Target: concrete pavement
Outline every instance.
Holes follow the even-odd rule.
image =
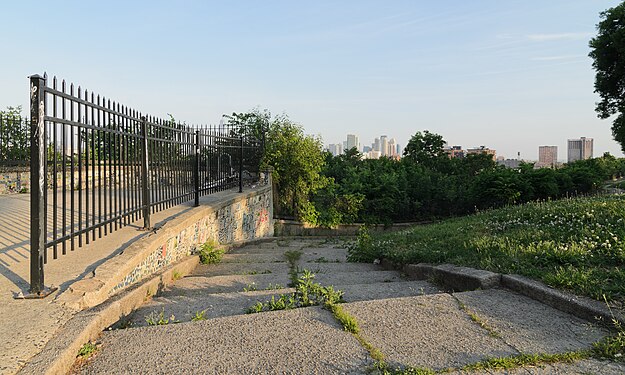
[[[359,374],[374,373],[374,360],[362,344],[363,340],[380,351],[391,368],[418,367],[461,374],[463,366],[487,359],[522,354],[554,354],[586,349],[610,332],[601,327],[508,290],[499,288],[455,293],[447,293],[426,281],[406,280],[402,274],[372,265],[344,263],[346,252],[338,243],[316,239],[290,239],[245,246],[226,254],[221,265],[199,265],[193,274],[176,282],[111,330],[104,331],[99,340],[99,352],[74,371],[86,374],[151,373],[246,374]],[[360,339],[344,330],[327,309],[312,307],[247,315],[244,310],[256,302],[264,302],[279,294],[292,291],[286,287],[288,268],[284,254],[287,250],[303,252],[296,267],[315,271],[315,281],[346,291],[343,309],[357,320],[360,327]],[[502,371],[486,371],[477,373],[547,374],[624,374],[625,364],[591,359],[571,363],[560,363]],[[161,316],[167,319],[173,315],[177,324],[150,326],[148,320]],[[200,312],[206,320],[192,321]]]
[[[0,318],[0,374],[12,374],[18,371],[28,359],[38,353],[55,334],[76,312],[55,302],[56,298],[74,282],[85,277],[89,277],[97,266],[124,250],[128,246],[144,236],[146,232],[140,231],[141,221],[122,228],[111,235],[96,240],[73,251],[68,251],[66,255],[59,254],[59,259],[52,259],[52,252],[49,253],[48,262],[45,266],[45,284],[58,286],[60,290],[43,300],[19,300],[12,297],[19,292],[27,292],[29,285],[29,227],[29,194],[23,194],[0,196]],[[189,202],[152,215],[153,225],[158,226],[192,208]],[[208,203],[236,193],[234,189],[202,198],[201,203]]]

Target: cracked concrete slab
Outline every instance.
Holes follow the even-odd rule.
[[[529,354],[545,353],[550,354],[590,348],[592,344],[608,334],[608,331],[598,326],[511,291],[499,289],[490,289],[467,292],[453,294],[457,298],[500,334],[503,340],[521,352]]]
[[[451,371],[448,375],[621,375],[625,373],[625,364],[595,359],[588,359],[570,363],[566,363],[546,364],[512,369],[472,371]]]
[[[385,356],[386,361],[393,367],[424,367],[440,370],[452,367],[459,367],[491,357],[497,357],[517,354],[519,353],[501,340],[491,336],[488,332],[470,320],[466,313],[461,311],[456,300],[447,294],[399,298],[382,300],[350,303],[343,305],[345,310],[357,318],[361,331],[361,335],[375,347],[380,349]]]
[[[147,327],[105,332],[102,337],[102,348],[82,374],[160,373],[279,374],[361,374],[363,369],[373,364],[367,353],[352,335],[342,330],[329,312],[317,307],[223,318],[206,321],[155,327]]]

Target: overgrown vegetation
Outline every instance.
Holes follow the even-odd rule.
[[[592,194],[600,190],[604,181],[625,175],[625,159],[617,159],[607,153],[599,158],[574,162],[557,169],[534,169],[532,164],[522,163],[519,169],[508,169],[497,165],[490,155],[482,154],[450,159],[441,148],[445,142],[442,136],[427,131],[415,133],[406,147],[403,158],[399,160],[383,157],[379,159],[364,159],[355,148],[345,151],[342,155],[334,156],[324,151],[320,138],[304,134],[303,128],[284,115],[274,117],[267,111],[254,110],[247,113],[232,113],[229,122],[256,135],[266,131],[266,149],[262,163],[263,167],[272,167],[277,196],[275,214],[279,217],[290,217],[316,225],[326,227],[356,222],[376,224],[390,224],[396,222],[426,221],[469,214],[479,210],[533,201]]]
[[[625,295],[625,270],[622,266],[625,261],[625,196],[604,196],[587,198],[575,198],[556,201],[532,203],[483,212],[430,225],[417,226],[401,232],[371,234],[364,228],[360,233],[356,242],[349,250],[349,260],[370,262],[377,258],[384,258],[403,264],[426,262],[435,264],[449,263],[500,272],[520,274],[540,280],[551,286],[568,290],[600,300],[605,296],[610,300],[623,300]]]
[[[336,290],[331,286],[324,286],[313,281],[315,276],[311,271],[304,270],[302,275],[297,281],[295,288],[295,292],[287,294],[281,294],[277,296],[272,296],[270,300],[264,303],[260,302],[257,303],[246,310],[247,313],[256,313],[266,311],[270,311],[290,309],[319,305],[329,305],[342,302],[343,291]]]
[[[218,247],[214,242],[210,241],[203,244],[198,251],[198,254],[200,258],[200,262],[203,264],[215,264],[220,263],[225,252],[223,248]]]

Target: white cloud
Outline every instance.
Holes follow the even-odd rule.
[[[526,36],[529,40],[539,42],[549,41],[566,40],[585,40],[590,38],[595,34],[587,32],[580,32],[578,33],[561,33],[539,34],[531,34]]]

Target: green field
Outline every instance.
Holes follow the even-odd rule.
[[[368,262],[378,258],[384,258],[403,264],[426,262],[435,264],[448,263],[484,269],[496,272],[521,274],[542,281],[548,285],[600,300],[605,296],[608,300],[621,302],[625,301],[625,195],[613,195],[600,197],[567,199],[555,201],[532,203],[483,212],[434,224],[419,226],[400,232],[370,235],[368,231],[361,231],[357,242],[350,250],[350,260]]]

